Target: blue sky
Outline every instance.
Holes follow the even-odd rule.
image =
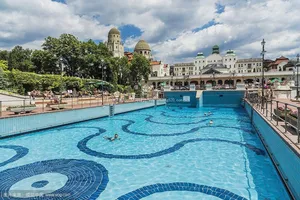
[[[121,32],[122,40],[127,51],[132,51],[138,40],[143,39],[148,42],[152,50],[154,58],[168,63],[183,62],[191,62],[198,52],[203,52],[206,56],[210,54],[212,45],[218,44],[221,49],[221,53],[225,53],[229,48],[235,50],[239,58],[259,57],[261,49],[260,41],[265,38],[266,42],[267,58],[273,59],[282,55],[293,59],[300,50],[300,16],[297,12],[300,8],[300,0],[192,0],[188,2],[180,0],[166,0],[162,1],[152,0],[128,0],[124,1],[114,0],[0,0],[0,27],[0,49],[10,49],[17,45],[21,45],[28,48],[39,49],[46,36],[58,37],[61,33],[70,33],[84,41],[90,39],[100,42],[107,40],[107,33],[113,27],[117,27]]]

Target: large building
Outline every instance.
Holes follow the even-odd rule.
[[[235,71],[238,73],[246,73],[257,72],[261,72],[262,70],[262,59],[260,58],[252,58],[248,59],[241,59],[236,62],[235,67]]]
[[[170,66],[167,64],[165,64],[161,61],[151,61],[150,65],[151,69],[151,73],[150,76],[153,77],[159,77],[170,76]]]
[[[124,47],[121,41],[121,34],[119,30],[115,28],[113,28],[109,31],[108,35],[108,39],[105,43],[106,47],[107,45],[108,50],[112,52],[114,57],[123,57],[124,55]]]
[[[262,59],[258,58],[244,59],[238,59],[237,56],[233,50],[228,50],[224,56],[221,56],[219,46],[215,45],[212,49],[212,53],[209,56],[205,57],[203,53],[198,53],[193,63],[179,63],[174,65],[174,75],[180,76],[183,75],[195,75],[219,73],[237,73],[256,72],[260,72],[262,68]]]
[[[194,63],[177,63],[175,64],[174,65],[174,75],[177,76],[193,75],[194,71]]]

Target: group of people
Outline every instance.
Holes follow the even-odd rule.
[[[35,100],[36,96],[40,96],[41,94],[42,93],[38,90],[34,90],[30,92],[28,92],[29,97],[33,100]]]
[[[213,114],[213,113],[209,111],[208,113],[204,113],[204,116],[209,116]],[[213,120],[210,120],[208,124],[206,125],[212,126],[213,124]]]

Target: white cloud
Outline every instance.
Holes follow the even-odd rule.
[[[58,37],[61,33],[71,33],[83,40],[91,38],[99,40],[106,39],[107,33],[111,27],[99,24],[97,21],[87,16],[83,16],[75,15],[67,5],[55,2],[49,0],[45,1],[35,0],[6,0],[0,10],[0,19],[1,17],[0,25],[1,29],[0,34],[0,47],[5,48],[10,48],[15,45],[22,45],[26,43],[39,45],[39,42],[48,36]]]
[[[192,61],[197,52],[202,51],[209,53],[211,48],[214,44],[219,44],[223,52],[229,49],[234,49],[240,58],[260,56],[261,47],[260,42],[265,37],[266,43],[267,57],[292,56],[299,52],[300,42],[300,16],[298,12],[300,5],[300,0],[192,0],[188,1],[176,0],[129,0],[125,1],[115,0],[67,0],[65,4],[54,2],[50,0],[0,0],[0,48],[10,48],[17,44],[32,48],[39,47],[45,37],[50,36],[56,37],[63,33],[70,33],[82,40],[88,39],[105,40],[110,27],[131,24],[141,29],[142,33],[141,37],[130,37],[125,42],[126,48],[133,48],[139,39],[144,39],[150,43],[155,58],[170,62]],[[201,27],[214,19],[217,24],[195,32],[194,29]],[[226,7],[223,13],[216,13],[216,2]]]

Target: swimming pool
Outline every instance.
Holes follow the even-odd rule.
[[[252,127],[244,109],[240,108],[213,108],[206,107],[197,109],[187,108],[170,108],[162,106],[118,115],[110,118],[103,118],[36,132],[31,134],[0,140],[0,199],[17,199],[21,196],[31,199],[38,195],[45,195],[44,199],[105,199],[175,199],[278,199],[282,200],[290,199],[266,151]],[[119,134],[120,139],[113,142],[103,139],[103,136],[112,136],[115,132]],[[204,116],[209,110],[214,114],[208,116]],[[213,126],[208,125],[209,120],[213,120]]]

